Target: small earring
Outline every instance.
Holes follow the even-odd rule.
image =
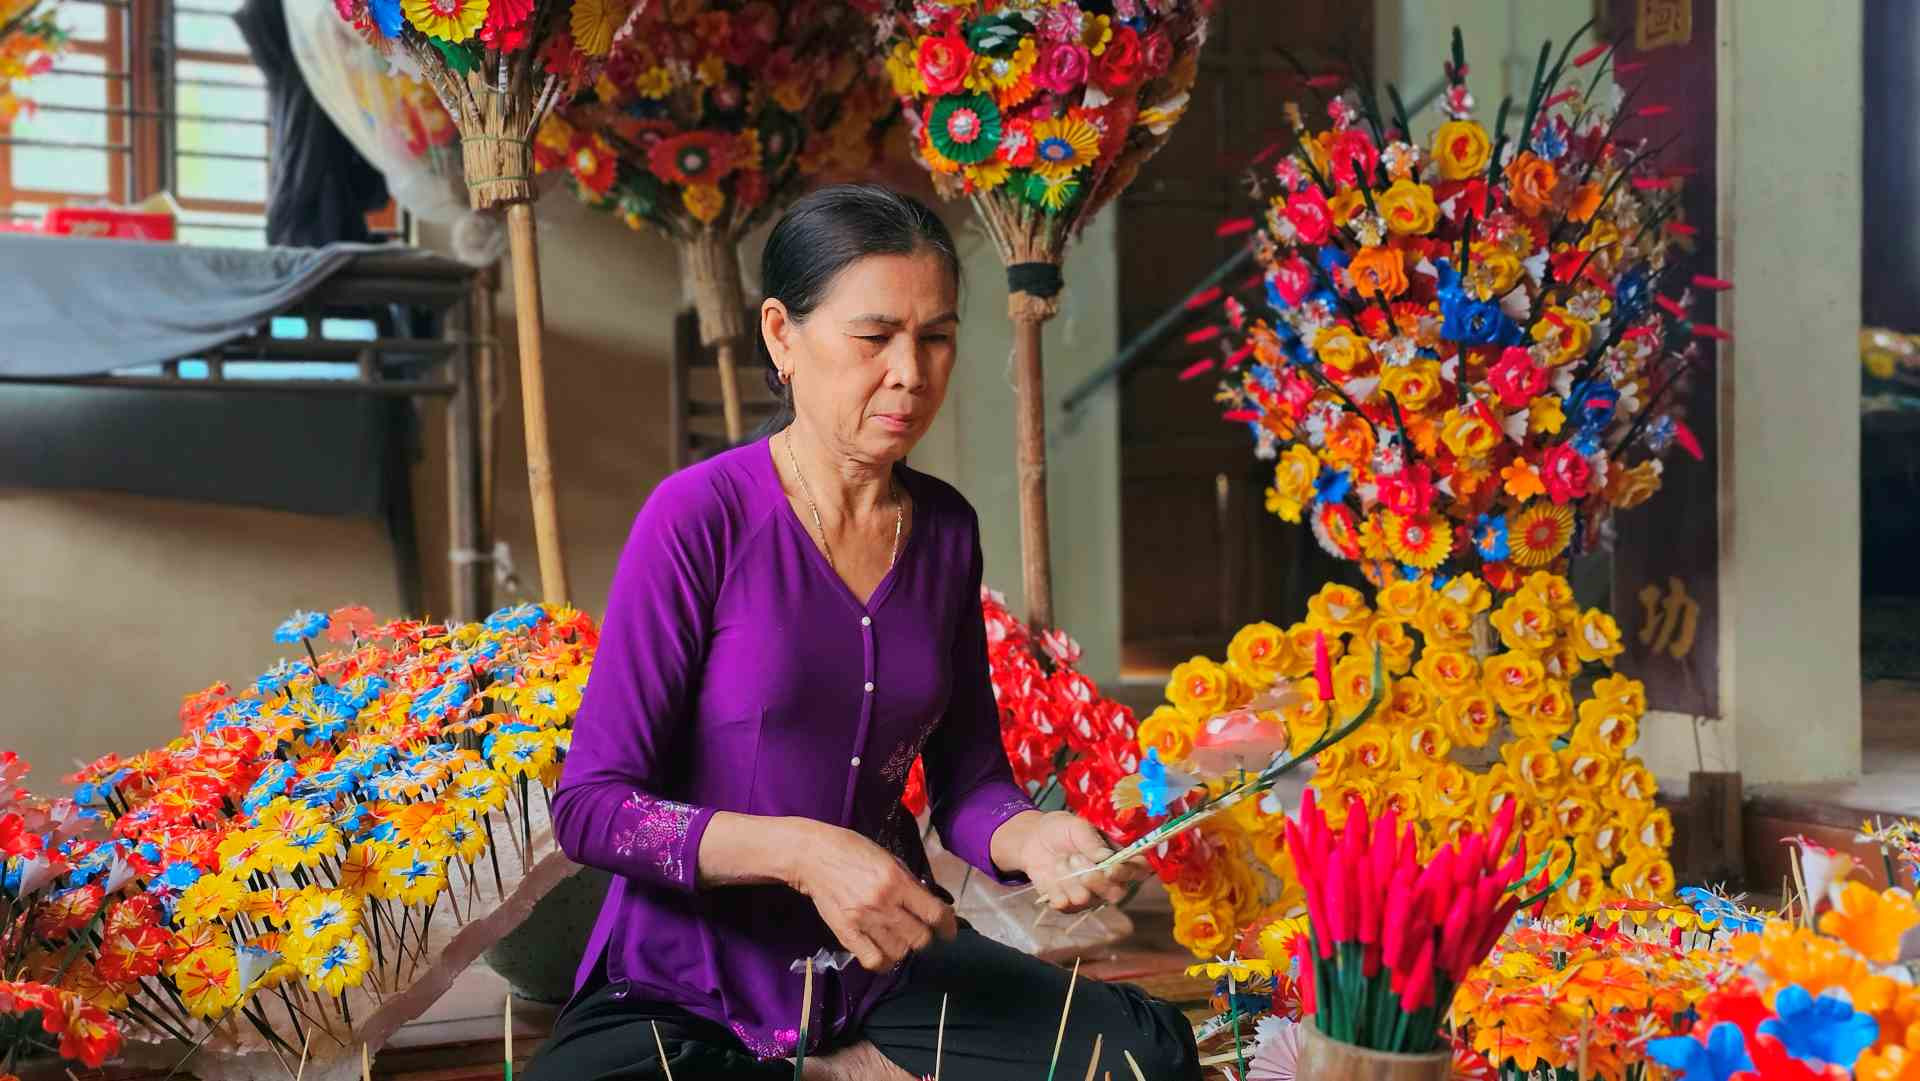
[[[791,370],[781,370],[779,374],[779,379],[782,384],[788,384],[791,380]]]

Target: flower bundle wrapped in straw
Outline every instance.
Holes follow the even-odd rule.
[[[1529,878],[1524,840],[1506,857],[1518,804],[1508,802],[1487,833],[1468,833],[1422,864],[1415,829],[1403,829],[1391,810],[1375,820],[1356,798],[1340,831],[1331,829],[1309,790],[1297,819],[1287,826],[1287,842],[1306,892],[1312,935],[1295,943],[1301,961],[1303,999],[1322,1033],[1338,1042],[1397,1054],[1428,1054],[1444,1045],[1439,1023],[1452,1003],[1453,991],[1491,951],[1515,913],[1545,897],[1544,893],[1524,898],[1513,895]]]
[[[535,228],[530,205],[534,197],[532,139],[551,107],[590,83],[647,0],[335,0],[336,10],[382,52],[399,52],[439,97],[461,134],[465,178],[475,210],[506,206],[512,261],[529,479],[544,598],[549,604],[564,604],[570,593],[563,556],[548,434],[542,347],[543,321]]]
[[[20,96],[17,88],[23,82],[50,69],[67,42],[66,35],[57,25],[51,13],[54,4],[33,0],[0,0],[0,125],[9,124],[30,102]]]
[[[89,837],[58,823],[29,823],[30,840],[7,842],[0,911],[39,911],[30,937],[9,940],[5,974],[56,985],[115,1015],[142,1044],[172,1039],[171,1057],[217,1037],[214,1050],[263,1068],[297,1057],[310,1040],[314,1059],[328,1062],[380,1043],[433,998],[418,983],[446,979],[506,929],[492,914],[534,899],[569,868],[543,824],[598,636],[591,620],[577,612],[523,604],[464,627],[375,619],[364,609],[297,614],[280,627],[275,640],[302,648],[305,659],[283,661],[238,692],[220,683],[188,697],[181,709],[182,735],[167,746],[124,759],[110,755],[80,770],[68,820],[104,826]],[[324,634],[343,648],[315,653],[312,640]],[[0,830],[20,832],[2,816]]]
[[[1053,625],[1045,509],[1044,404],[1040,362],[1039,327],[1057,313],[1064,247],[1097,211],[1115,198],[1163,143],[1185,109],[1213,0],[1133,0],[1118,4],[1087,0],[896,0],[880,21],[889,75],[914,132],[919,155],[943,196],[969,199],[1007,266],[1019,400],[1024,583],[1029,620],[1037,629]]]
[[[1250,428],[1259,457],[1278,459],[1266,506],[1287,521],[1306,521],[1329,554],[1361,563],[1376,585],[1428,571],[1477,571],[1496,591],[1511,592],[1533,569],[1563,571],[1570,555],[1601,548],[1610,511],[1639,505],[1660,487],[1662,453],[1676,444],[1697,458],[1702,448],[1674,409],[1684,378],[1705,363],[1699,346],[1727,336],[1687,314],[1698,292],[1728,288],[1726,281],[1684,274],[1671,242],[1695,231],[1677,219],[1679,179],[1653,169],[1659,148],[1624,137],[1622,126],[1667,112],[1617,87],[1604,43],[1572,55],[1578,35],[1557,54],[1543,44],[1524,105],[1503,100],[1491,131],[1476,120],[1457,29],[1439,126],[1425,143],[1417,140],[1396,90],[1387,109],[1364,84],[1325,102],[1331,128],[1311,133],[1294,107],[1295,146],[1254,179],[1267,207],[1257,244],[1267,283],[1263,314],[1228,305],[1238,347],[1224,360],[1226,419]]]
[[[658,4],[639,16],[632,34],[619,41],[589,92],[566,104],[542,126],[534,151],[538,169],[566,169],[580,198],[619,214],[632,229],[649,225],[676,241],[698,313],[703,344],[718,348],[728,437],[740,439],[744,427],[734,373],[735,355],[749,335],[737,250],[740,238],[820,176],[863,176],[879,151],[881,138],[895,116],[868,28],[880,0],[710,0],[701,4]]]

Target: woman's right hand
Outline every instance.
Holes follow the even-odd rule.
[[[868,972],[886,972],[938,938],[949,939],[957,932],[954,910],[927,890],[898,859],[862,835],[814,820],[794,820],[790,851],[796,862],[787,883],[810,899],[840,943]]]

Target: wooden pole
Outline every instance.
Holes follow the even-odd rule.
[[[507,215],[513,274],[529,483],[541,576],[541,597],[547,604],[565,604],[570,597],[554,488],[545,398],[542,347],[543,320],[535,226],[531,205],[523,201],[509,205]]]
[[[476,389],[475,342],[481,332],[477,299],[483,288],[477,274],[462,321],[455,332],[463,335],[466,342],[449,357],[454,391],[446,403],[449,546],[449,619],[468,621],[479,617],[479,585],[481,566],[476,557],[479,547],[479,471],[475,405]]]
[[[494,532],[494,504],[497,467],[498,348],[495,294],[499,280],[499,268],[497,263],[484,269],[476,279],[473,308],[476,346],[475,355],[480,467],[480,543],[490,549]],[[483,603],[490,601],[483,586]]]
[[[1054,627],[1046,469],[1044,380],[1042,366],[1042,320],[1016,317],[1013,322],[1017,407],[1017,438],[1023,584],[1029,625],[1037,631]]]

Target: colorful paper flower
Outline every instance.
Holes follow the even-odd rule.
[[[928,120],[930,138],[944,156],[963,165],[975,165],[993,158],[997,154],[1002,134],[1000,110],[992,98],[984,94],[942,96],[934,105]]]
[[[1522,567],[1541,567],[1550,564],[1565,551],[1573,532],[1573,512],[1565,507],[1543,502],[1530,504],[1513,516],[1508,535],[1512,562]]]
[[[1084,120],[1062,117],[1040,121],[1034,125],[1035,159],[1032,168],[1038,174],[1049,179],[1064,179],[1075,171],[1091,164],[1097,155],[1100,141],[1099,131]]]
[[[402,0],[402,9],[410,23],[423,34],[429,37],[453,43],[465,42],[472,37],[486,19],[488,0]]]
[[[614,34],[628,13],[628,5],[619,0],[572,0],[569,22],[573,42],[582,53],[591,57],[606,56],[610,50]]]
[[[1745,1045],[1745,1038],[1737,1025],[1722,1022],[1712,1028],[1705,1041],[1689,1036],[1678,1036],[1654,1040],[1647,1045],[1648,1055],[1673,1071],[1685,1081],[1728,1081],[1735,1073],[1753,1069],[1753,1063]]]

